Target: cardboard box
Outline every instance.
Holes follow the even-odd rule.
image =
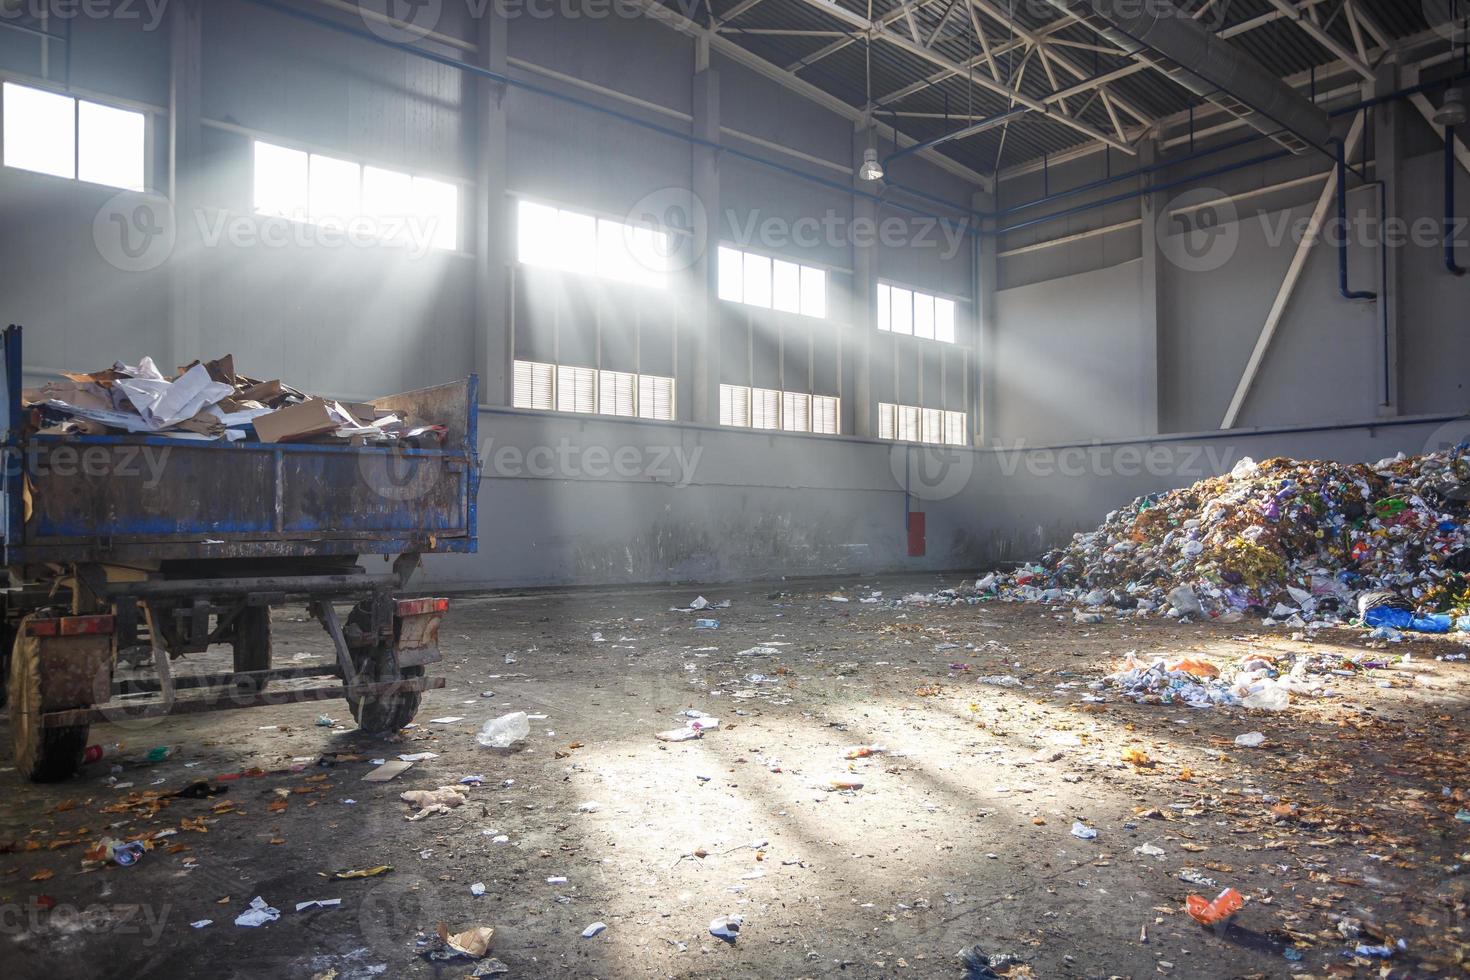
[[[341,425],[332,415],[327,402],[314,398],[301,403],[287,407],[255,419],[253,424],[260,442],[268,443],[300,441],[331,432]]]

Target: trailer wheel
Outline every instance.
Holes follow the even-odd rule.
[[[234,671],[238,673],[250,671],[262,671],[270,669],[272,657],[271,610],[269,606],[246,606],[240,614],[232,641]],[[248,686],[252,692],[263,690],[268,682],[258,680]]]
[[[12,648],[9,677],[9,689],[13,702],[10,708],[12,748],[17,768],[24,777],[33,782],[56,782],[69,778],[80,768],[89,733],[89,725],[45,729],[42,724],[42,695],[40,639],[25,635],[23,620]]]
[[[414,691],[363,698],[348,697],[347,701],[360,730],[369,734],[386,734],[396,732],[412,722],[419,708],[422,692]],[[376,683],[396,680],[386,668],[389,658],[370,648],[354,658],[359,680],[365,683]],[[402,668],[401,679],[423,677],[423,666]]]

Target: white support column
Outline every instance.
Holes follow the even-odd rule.
[[[1162,431],[1160,382],[1162,378],[1160,331],[1161,322],[1160,305],[1162,292],[1160,280],[1162,255],[1158,239],[1158,219],[1165,204],[1161,195],[1151,192],[1140,196],[1141,245],[1140,320],[1140,341],[1138,409],[1141,434],[1157,434]],[[1157,160],[1157,143],[1148,139],[1140,147],[1139,164],[1148,167]],[[1152,175],[1142,178],[1151,187],[1155,181]]]
[[[999,241],[993,234],[996,222],[988,218],[982,225],[983,233],[974,252],[976,262],[974,296],[974,355],[975,369],[970,373],[974,383],[971,400],[975,421],[973,431],[976,444],[981,446],[994,445],[996,438],[996,388],[998,321],[996,301],[998,281]],[[972,209],[978,212],[988,212],[996,206],[994,194],[977,193],[972,196]]]
[[[1401,196],[1400,183],[1403,128],[1401,106],[1397,100],[1376,106],[1373,112],[1376,178],[1384,182],[1382,222],[1379,233],[1379,248],[1386,249],[1386,263],[1379,262],[1378,302],[1385,305],[1379,312],[1387,321],[1387,343],[1382,355],[1384,361],[1380,366],[1388,379],[1388,391],[1380,394],[1379,415],[1394,416],[1401,414],[1402,368],[1400,353],[1404,327],[1401,317],[1400,292],[1404,247],[1389,247],[1386,230],[1401,213]],[[1392,62],[1379,65],[1370,92],[1375,95],[1397,91],[1400,86],[1398,66]]]
[[[172,5],[170,15],[168,146],[168,169],[167,192],[173,211],[176,239],[169,263],[171,353],[174,366],[181,366],[201,357],[201,324],[200,280],[203,257],[195,214],[199,205],[202,127],[202,4],[197,0],[185,0]],[[172,365],[159,365],[166,373]]]
[[[719,149],[695,143],[691,150],[691,187],[694,197],[692,209],[701,209],[705,217],[704,228],[696,222],[690,222],[693,233],[704,235],[705,240],[694,248],[695,261],[689,281],[693,294],[687,307],[691,312],[690,334],[693,340],[692,376],[692,418],[698,424],[719,424],[719,387],[721,371],[720,314],[717,277],[718,265],[720,198]],[[708,40],[698,39],[695,44],[695,69],[692,82],[693,136],[710,143],[720,143],[720,75],[709,66]]]
[[[506,86],[480,77],[475,82],[477,134],[476,175],[473,229],[475,254],[474,369],[480,376],[480,404],[504,407],[512,403],[513,320],[511,306],[515,219],[507,193],[507,137]],[[488,4],[477,22],[477,47],[480,66],[503,75],[507,73],[507,22],[501,4]]]
[[[860,437],[876,437],[878,430],[876,422],[877,409],[872,390],[872,355],[876,325],[874,313],[877,279],[876,244],[870,236],[852,235],[852,292],[849,298],[851,327],[848,336],[852,342],[843,346],[849,352],[853,367],[852,416],[852,433]],[[876,144],[876,132],[859,124],[854,130],[853,147],[853,187],[856,192],[852,199],[853,228],[877,226],[877,206],[872,196],[876,183],[857,177],[865,149]]]

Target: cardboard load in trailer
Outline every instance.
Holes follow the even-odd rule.
[[[89,373],[65,373],[62,379],[22,393],[22,408],[35,411],[35,432],[46,435],[99,435],[111,433],[138,433],[180,439],[270,442],[344,442],[357,445],[389,445],[407,442],[441,444],[447,429],[438,421],[424,421],[403,410],[308,395],[278,380],[262,381],[236,374],[232,354],[207,362],[196,361],[166,378],[149,356],[133,366],[118,362],[109,368]]]

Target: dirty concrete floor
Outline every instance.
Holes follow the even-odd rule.
[[[421,943],[439,924],[495,926],[493,953],[517,977],[957,977],[962,946],[1019,957],[1002,975],[1047,977],[1464,976],[1470,942],[1465,907],[1470,825],[1454,818],[1469,788],[1470,664],[1434,659],[1466,648],[1444,641],[1405,643],[1413,662],[1338,683],[1338,697],[1275,713],[1083,701],[1086,681],[1105,675],[1123,654],[1201,654],[1225,665],[1244,653],[1363,648],[1356,631],[1334,631],[1307,645],[1279,627],[1073,622],[1069,610],[996,603],[958,607],[892,606],[891,598],[957,583],[957,579],[845,580],[847,604],[824,599],[834,588],[809,584],[455,599],[442,632],[446,689],[429,694],[414,727],[393,740],[358,736],[341,701],[93,728],[94,743],[125,743],[111,786],[106,762],[61,785],[33,786],[0,771],[0,971],[9,977],[463,977],[471,966],[427,962]],[[1242,891],[1251,901],[1224,931],[1205,930],[1184,915],[1185,869]],[[461,808],[413,823],[398,793],[456,783],[468,773],[486,777]],[[125,838],[179,827],[131,867],[85,867],[85,851],[104,834]],[[325,635],[296,609],[277,614],[277,663],[328,652]],[[472,734],[484,719],[516,709],[535,715],[527,744],[506,754],[477,747]],[[149,802],[146,795],[253,768],[216,799]],[[677,745],[654,740],[692,707],[720,718],[719,730]],[[388,784],[361,782],[373,759],[437,752]],[[1408,945],[1386,964],[1344,955],[1377,931]],[[279,920],[251,929],[233,923],[256,895],[282,911]],[[711,918],[741,914],[745,927],[732,945],[707,933]],[[668,611],[701,593],[731,607],[698,614]],[[387,864],[394,870],[376,879],[331,880],[331,872]],[[1335,925],[1342,914],[1367,922],[1365,938],[1345,940]],[[1261,749],[1236,749],[1234,736],[1257,729],[1267,736]],[[846,749],[881,744],[888,752],[849,763]],[[295,902],[340,898],[341,906],[296,912]],[[978,678],[1008,673],[1025,687],[990,686]],[[176,751],[156,765],[140,756],[158,744]],[[1095,841],[1071,836],[1075,820],[1098,830]],[[719,630],[694,630],[695,615],[720,619]],[[344,723],[339,731],[314,724],[321,711]],[[1148,756],[1145,766],[1122,761],[1130,746]],[[861,789],[832,792],[831,779],[861,782]],[[873,588],[885,592],[883,603],[857,602]],[[599,920],[608,928],[590,940],[581,931]]]

